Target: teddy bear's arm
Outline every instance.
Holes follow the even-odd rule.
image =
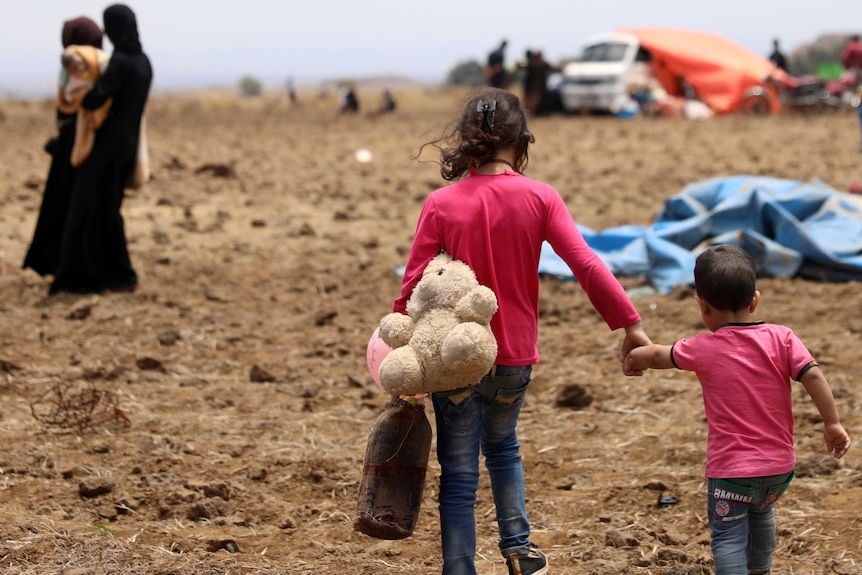
[[[393,349],[407,345],[413,333],[415,324],[414,320],[408,316],[400,313],[393,312],[385,316],[380,320],[379,327],[379,334],[382,340]]]
[[[470,321],[482,324],[488,324],[491,318],[497,310],[497,300],[493,291],[489,288],[485,286],[480,285],[473,288],[462,297],[456,305],[455,310],[456,315],[463,321]]]

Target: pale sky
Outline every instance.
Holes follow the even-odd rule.
[[[718,33],[764,56],[769,54],[773,37],[778,37],[785,53],[826,33],[846,33],[862,31],[862,0],[713,0],[709,2],[670,0],[607,0],[587,3],[576,0],[434,0],[427,2],[398,0],[141,0],[127,3],[136,12],[141,40],[155,70],[154,90],[236,84],[243,75],[251,75],[270,85],[283,85],[289,76],[301,84],[341,78],[394,75],[429,81],[442,81],[454,66],[469,59],[482,62],[503,37],[508,39],[507,62],[515,61],[529,48],[542,48],[546,58],[553,62],[576,55],[587,38],[625,26],[673,26]],[[51,94],[56,81],[61,48],[60,33],[64,20],[84,15],[102,24],[102,12],[109,2],[90,0],[8,0],[4,4],[0,27],[0,96]]]

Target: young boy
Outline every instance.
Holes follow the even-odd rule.
[[[705,327],[710,330],[668,346],[652,344],[631,350],[625,361],[627,370],[666,369],[674,367],[695,372],[701,384],[708,427],[706,475],[708,479],[708,515],[716,575],[756,575],[769,573],[775,543],[774,504],[793,479],[795,464],[791,379],[801,382],[814,402],[824,423],[824,437],[827,450],[840,459],[850,447],[850,438],[841,424],[827,380],[808,350],[789,328],[751,319],[761,295],[755,288],[756,266],[750,255],[735,246],[719,245],[708,248],[697,258],[694,272],[697,301]]]

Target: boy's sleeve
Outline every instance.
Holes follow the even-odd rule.
[[[788,366],[789,372],[793,377],[795,381],[800,381],[802,376],[806,370],[816,363],[813,356],[798,336],[791,331],[789,331],[786,345],[788,350],[787,356],[789,364]]]
[[[689,339],[682,339],[673,344],[670,351],[670,355],[671,363],[678,369],[688,371],[693,371],[696,364],[695,354],[696,350],[696,346],[694,343],[694,337]]]

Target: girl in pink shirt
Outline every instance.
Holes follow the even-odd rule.
[[[406,305],[428,262],[442,251],[471,266],[479,282],[495,291],[499,307],[490,324],[498,344],[497,362],[489,374],[470,387],[432,394],[437,427],[437,454],[441,469],[439,504],[441,522],[444,575],[475,575],[474,559],[476,543],[474,510],[479,479],[479,457],[484,454],[493,493],[500,536],[499,547],[512,575],[540,575],[547,572],[547,559],[529,539],[530,530],[526,512],[524,478],[516,426],[534,365],[540,358],[537,346],[539,277],[537,272],[542,244],[546,240],[568,265],[611,330],[625,328],[621,359],[635,346],[651,343],[640,325],[639,314],[612,273],[586,243],[555,188],[522,175],[528,160],[528,147],[535,139],[527,128],[526,114],[517,97],[506,90],[487,88],[467,100],[459,119],[442,139],[429,143],[441,151],[441,176],[453,183],[430,194],[421,212],[403,279],[401,296],[394,302],[394,311],[406,314]]]
[[[716,575],[756,575],[769,573],[775,542],[774,504],[790,483],[795,465],[791,380],[800,381],[814,402],[824,422],[825,448],[839,459],[849,450],[850,438],[841,424],[828,382],[812,356],[792,330],[787,327],[751,320],[761,295],[755,288],[756,266],[751,256],[740,248],[728,245],[717,245],[707,249],[697,259],[694,272],[696,297],[707,332],[677,342],[672,346],[650,345],[631,350],[625,361],[629,370],[676,368],[695,372],[701,384],[708,427],[706,474],[708,481],[708,513]]]

